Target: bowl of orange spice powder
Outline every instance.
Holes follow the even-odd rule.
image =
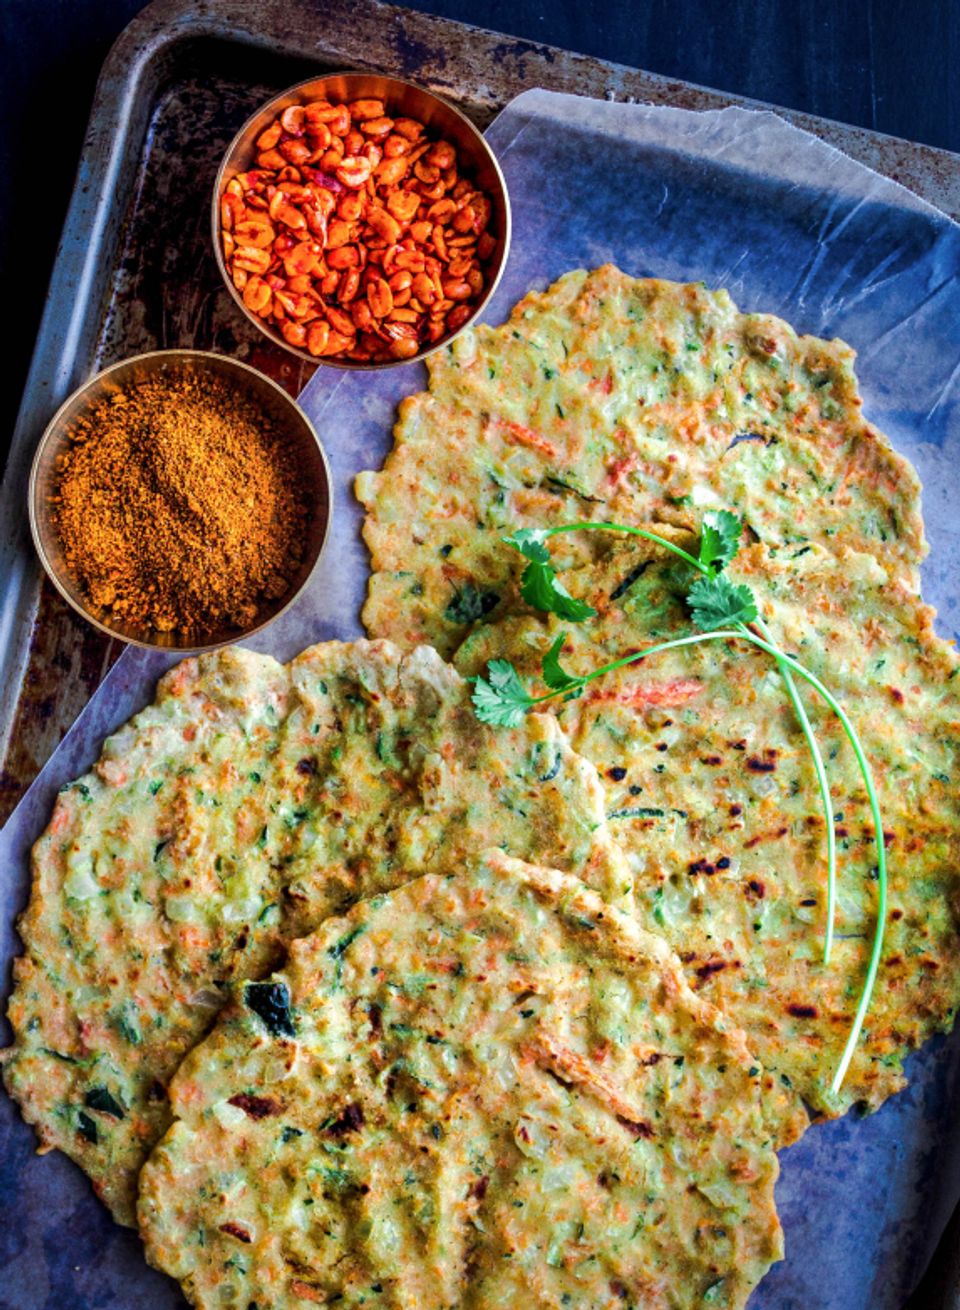
[[[48,425],[35,454],[29,486],[30,525],[42,564],[64,598],[97,628],[132,644],[178,650],[208,649],[249,636],[285,611],[302,591],[322,555],[332,508],[331,483],[325,454],[307,416],[277,384],[246,364],[203,351],[165,350],[133,357],[100,372],[67,400]]]

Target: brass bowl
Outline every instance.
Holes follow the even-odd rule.
[[[69,397],[51,419],[36,449],[29,481],[28,502],[31,533],[43,567],[62,597],[97,629],[133,645],[175,651],[210,650],[251,636],[281,615],[302,593],[321,558],[332,513],[332,486],[327,458],[315,431],[300,407],[273,381],[250,366],[212,352],[180,349],[145,353],[120,362],[98,373]],[[204,373],[225,379],[263,410],[296,450],[302,483],[307,492],[307,538],[300,565],[285,595],[262,603],[254,621],[247,627],[221,627],[201,634],[200,640],[123,621],[90,605],[66,566],[50,503],[58,482],[57,457],[69,447],[69,434],[75,423],[103,399],[126,387],[162,376]]]
[[[215,256],[225,284],[244,316],[272,341],[307,362],[346,369],[373,370],[416,362],[450,343],[481,314],[496,289],[507,260],[511,230],[510,206],[505,181],[494,153],[473,123],[444,99],[410,82],[376,73],[342,72],[305,80],[274,97],[248,119],[230,145],[219,170],[213,191],[211,219]],[[491,231],[497,245],[485,266],[489,281],[467,320],[456,330],[429,344],[409,359],[365,362],[316,356],[287,342],[279,331],[248,309],[233,282],[223,258],[219,202],[230,179],[255,166],[255,141],[285,108],[323,98],[340,103],[362,98],[383,99],[388,116],[413,118],[424,124],[430,132],[453,143],[463,170],[492,201]]]

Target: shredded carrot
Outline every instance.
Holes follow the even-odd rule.
[[[606,689],[599,687],[588,696],[591,701],[613,702],[633,706],[681,706],[704,690],[704,684],[695,680],[676,679],[665,683],[645,683],[623,689]]]
[[[561,452],[554,444],[537,432],[518,423],[510,421],[501,421],[508,434],[507,439],[516,444],[525,445],[542,453],[555,460],[559,458]]]

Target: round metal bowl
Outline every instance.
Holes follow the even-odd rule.
[[[183,349],[151,352],[119,362],[94,376],[67,399],[48,424],[34,456],[28,487],[29,518],[33,539],[43,567],[62,597],[97,629],[136,646],[194,652],[212,649],[247,637],[265,627],[286,610],[303,591],[321,558],[332,512],[332,486],[326,455],[312,426],[300,407],[277,384],[250,366],[210,352]],[[130,624],[90,605],[66,566],[50,506],[58,484],[57,457],[69,447],[69,431],[102,400],[124,388],[160,376],[180,376],[204,374],[228,380],[232,388],[243,393],[263,411],[295,449],[302,482],[307,494],[307,537],[299,566],[286,594],[263,603],[253,622],[247,627],[222,627],[191,636]]]
[[[211,215],[214,249],[219,269],[228,290],[243,314],[268,338],[291,353],[311,363],[358,370],[383,369],[420,360],[452,341],[482,313],[498,284],[507,260],[511,229],[510,205],[505,182],[496,157],[479,130],[458,110],[438,96],[408,81],[373,73],[341,72],[304,81],[271,99],[244,124],[226,152],[214,186]],[[467,320],[456,330],[429,344],[409,359],[365,362],[311,355],[308,350],[289,344],[278,330],[248,309],[233,283],[222,254],[220,201],[229,180],[255,166],[256,140],[285,108],[319,99],[341,103],[363,98],[383,99],[387,115],[411,117],[424,124],[430,134],[448,140],[456,147],[462,169],[492,201],[491,230],[497,244],[486,265],[489,281]]]

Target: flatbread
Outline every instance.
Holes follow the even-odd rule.
[[[934,612],[870,555],[809,545],[776,550],[757,545],[738,554],[728,575],[751,585],[772,632],[837,695],[858,729],[877,784],[887,845],[891,897],[882,965],[863,1035],[840,1096],[829,1092],[863,983],[876,918],[875,847],[867,797],[852,753],[833,714],[797,679],[827,766],[835,806],[839,889],[837,938],[830,967],[821,963],[826,915],[825,832],[815,774],[776,667],[768,656],[742,643],[700,645],[663,653],[592,683],[579,701],[553,703],[574,747],[596,764],[606,787],[608,818],[632,869],[639,914],[681,954],[691,985],[746,1031],[749,1047],[823,1115],[836,1116],[857,1101],[872,1109],[905,1084],[902,1060],[928,1037],[951,1026],[960,1000],[960,682],[957,653],[933,629]],[[596,565],[562,575],[565,585],[599,609],[599,618],[574,626],[526,610],[474,632],[455,657],[464,674],[480,673],[490,657],[507,657],[536,685],[541,656],[560,630],[568,633],[561,664],[574,675],[693,629],[684,604],[693,570],[657,547],[607,540],[608,554]]]
[[[259,976],[277,963],[286,942],[362,896],[393,888],[443,859],[452,864],[490,842],[578,873],[613,901],[628,893],[628,879],[605,827],[602,790],[592,766],[576,757],[549,715],[505,736],[476,722],[461,678],[428,648],[405,655],[385,641],[313,646],[288,665],[236,648],[186,661],[160,680],[156,701],[108,740],[95,770],[64,789],[33,853],[33,892],[20,926],[26,953],[15,964],[16,987],[8,1008],[16,1040],[5,1056],[4,1079],[45,1150],[57,1146],[83,1167],[119,1222],[133,1223],[136,1177],[144,1158],[171,1121],[165,1085],[187,1050],[208,1030],[232,979]]]
[[[410,646],[426,640],[448,656],[478,619],[492,620],[509,608],[511,565],[499,538],[514,529],[590,520],[667,523],[696,528],[706,507],[721,506],[745,516],[750,531],[768,545],[800,548],[811,542],[874,553],[914,590],[926,546],[919,506],[920,483],[912,467],[863,416],[853,368],[854,352],[845,343],[798,336],[786,323],[766,314],[740,314],[726,292],[650,279],[635,279],[607,266],[568,273],[545,291],[524,296],[502,328],[473,327],[427,361],[431,388],[402,402],[392,450],[380,472],[359,474],[355,489],[367,512],[364,530],[373,570],[363,617],[368,632]],[[596,538],[556,543],[566,565],[593,558]]]
[[[525,865],[494,853],[453,876],[428,875],[389,895],[361,903],[292,946],[288,966],[265,983],[237,987],[213,1034],[188,1056],[170,1086],[175,1122],[143,1170],[138,1217],[151,1263],[180,1280],[192,1305],[303,1310],[312,1304],[440,1310],[514,1306],[647,1307],[651,1310],[741,1306],[782,1247],[772,1194],[778,1166],[765,1116],[765,1080],[737,1034],[685,985],[674,955],[571,876]]]

